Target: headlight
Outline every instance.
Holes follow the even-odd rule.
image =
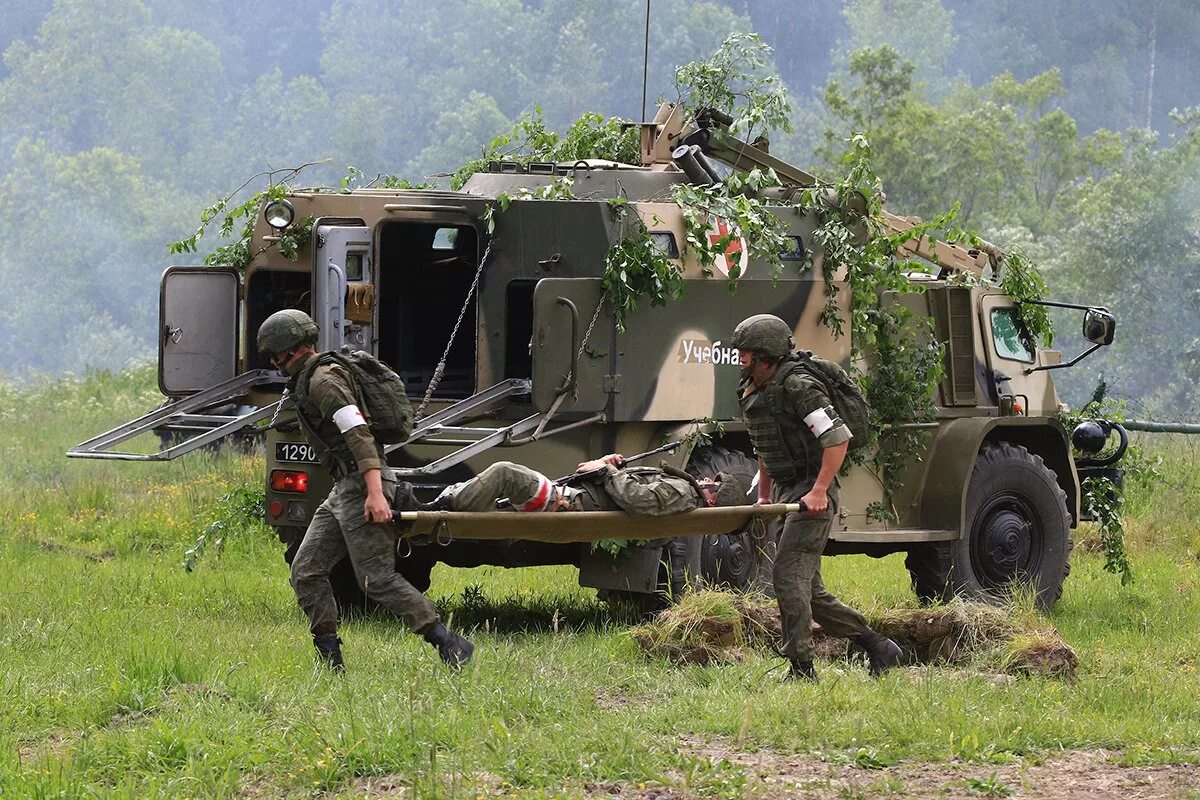
[[[281,230],[290,225],[294,218],[294,209],[291,203],[286,200],[273,200],[267,204],[264,210],[264,216],[266,221],[269,226],[277,230]]]

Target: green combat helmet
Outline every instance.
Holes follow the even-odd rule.
[[[743,320],[735,328],[731,343],[736,349],[760,352],[769,358],[778,359],[792,352],[795,348],[791,327],[777,316],[766,314],[757,314]]]
[[[318,326],[308,314],[297,309],[284,309],[270,315],[261,325],[257,334],[257,348],[262,355],[270,357],[307,343],[316,343],[319,331]]]

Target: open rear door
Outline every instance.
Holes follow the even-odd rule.
[[[169,460],[238,432],[251,430],[274,413],[275,404],[264,407],[244,405],[246,395],[256,387],[281,384],[283,376],[273,369],[237,374],[239,325],[240,278],[235,268],[171,266],[164,272],[160,290],[159,387],[171,400],[161,407],[71,448],[68,457],[125,460]]]
[[[317,351],[334,350],[346,345],[356,350],[375,352],[374,330],[376,299],[371,263],[372,229],[363,226],[328,224],[317,221],[312,290],[312,315],[320,329]]]
[[[159,354],[159,386],[165,396],[178,397],[203,390],[233,378],[237,370],[240,278],[235,268],[222,267],[173,266],[165,269],[160,286]]]

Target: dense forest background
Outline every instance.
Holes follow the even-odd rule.
[[[633,120],[641,116],[644,0],[445,0],[435,4],[377,0],[296,0],[286,5],[175,0],[24,0],[0,17],[0,337],[0,379],[124,366],[154,356],[158,274],[172,262],[165,245],[192,232],[200,209],[263,170],[323,159],[304,182],[335,184],[349,167],[419,179],[454,169],[539,106],[549,126],[561,129],[586,110]],[[1137,400],[1143,413],[1196,417],[1200,372],[1200,111],[1200,9],[1190,0],[652,0],[648,98],[674,98],[673,67],[712,54],[730,32],[754,31],[774,48],[774,66],[792,94],[794,131],[772,135],[772,152],[827,175],[851,129],[868,133],[893,211],[929,216],[960,203],[960,222],[1001,246],[1019,246],[1042,266],[1055,299],[1106,304],[1118,315],[1118,343],[1065,375],[1067,399],[1080,404],[1102,371],[1114,393]],[[1071,349],[1077,318],[1062,318],[1064,348]]]

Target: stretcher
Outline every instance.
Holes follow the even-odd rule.
[[[396,512],[392,519],[399,524],[402,537],[428,536],[446,544],[453,539],[482,540],[514,539],[556,543],[587,542],[613,538],[638,539],[657,539],[681,536],[725,534],[740,530],[754,519],[763,520],[804,510],[800,503],[773,504],[700,508],[688,512],[663,516],[636,516],[617,511],[598,511],[522,513],[510,511],[485,512],[407,511]]]

